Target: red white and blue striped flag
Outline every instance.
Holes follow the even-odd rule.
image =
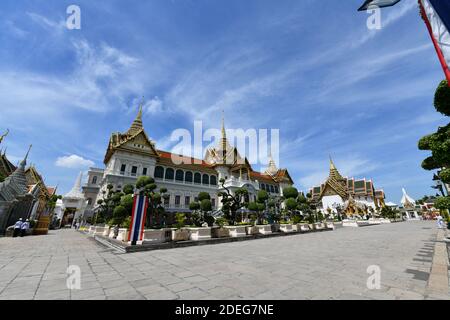
[[[128,241],[131,241],[131,245],[135,245],[137,241],[141,241],[143,236],[145,222],[148,205],[148,200],[147,196],[141,195],[134,195],[133,203],[132,216],[129,235],[128,237]]]
[[[419,0],[420,8],[422,16],[426,24],[428,29],[442,66],[450,86],[450,8],[450,0]]]

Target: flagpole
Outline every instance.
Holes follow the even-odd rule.
[[[418,0],[419,5],[422,18],[424,21],[426,25],[431,38],[436,51],[445,75],[448,81],[448,84],[450,88],[450,71],[443,54],[433,34],[433,31],[429,20],[427,16],[421,0]]]

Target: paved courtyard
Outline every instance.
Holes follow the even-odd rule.
[[[345,228],[330,232],[315,233],[197,247],[192,247],[127,254],[119,254],[100,245],[85,235],[73,230],[52,231],[46,236],[18,238],[0,238],[0,299],[243,299],[402,299],[449,298],[450,296],[428,296],[426,288],[432,261],[437,231],[434,222],[407,222],[361,228]],[[66,284],[68,265],[78,265],[81,269],[81,290],[68,290]],[[372,290],[367,289],[367,267],[375,264],[381,269],[381,289]]]

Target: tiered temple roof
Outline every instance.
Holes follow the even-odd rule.
[[[7,177],[4,181],[0,183],[0,201],[14,201],[17,197],[22,196],[28,193],[28,186],[25,171],[26,162],[28,157],[31,145],[24,159],[20,163],[13,173]]]
[[[329,176],[326,181],[319,186],[313,187],[310,192],[314,200],[318,200],[328,193],[334,193],[339,195],[343,199],[347,199],[351,196],[371,197],[379,199],[384,199],[385,195],[383,190],[375,190],[372,180],[349,178],[341,175],[334,164],[332,159],[330,157],[330,169]]]

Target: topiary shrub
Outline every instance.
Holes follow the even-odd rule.
[[[434,105],[437,111],[447,116],[450,116],[450,88],[446,79],[439,84],[439,85],[435,93],[434,101]]]

